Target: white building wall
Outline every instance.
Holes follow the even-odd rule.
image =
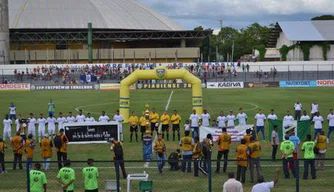
[[[284,32],[280,32],[278,39],[277,38],[276,48],[280,48],[284,45],[285,45],[289,46],[293,44],[293,42],[288,39]]]

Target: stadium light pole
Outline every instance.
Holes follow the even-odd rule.
[[[0,64],[9,64],[10,61],[9,56],[9,41],[10,43],[9,36],[9,17],[8,4],[8,0],[0,0]]]
[[[93,44],[92,46],[93,42],[93,36],[92,27],[92,23],[88,23],[88,63],[93,63]]]

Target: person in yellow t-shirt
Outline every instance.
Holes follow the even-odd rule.
[[[43,139],[42,139],[40,144],[41,148],[41,157],[42,157],[44,161],[43,165],[43,169],[47,172],[49,169],[50,161],[52,157],[52,149],[53,145],[51,140],[49,139],[49,135],[47,134],[45,134]]]
[[[33,168],[32,167],[32,162],[34,155],[34,150],[36,145],[34,139],[33,141],[33,136],[34,135],[30,134],[29,133],[28,138],[25,142],[25,149],[27,162],[29,166],[29,169]]]
[[[316,147],[319,151],[316,155],[316,159],[319,159],[317,160],[316,161],[316,167],[315,165],[316,169],[319,165],[320,163],[320,170],[324,170],[324,162],[325,156],[327,149],[327,138],[324,131],[320,131],[320,133],[317,137],[316,142]]]
[[[246,172],[248,164],[248,160],[249,152],[248,146],[246,145],[246,141],[245,139],[241,139],[240,145],[237,146],[236,150],[235,155],[237,166],[237,175],[236,179],[242,183],[245,183],[246,179]]]
[[[130,131],[130,142],[132,142],[133,132],[135,132],[136,142],[138,142],[138,123],[139,121],[135,111],[133,111],[131,116],[129,117]]]
[[[171,117],[172,128],[173,134],[173,141],[175,141],[175,133],[177,130],[178,140],[180,140],[180,128],[181,116],[179,115],[177,110],[174,110],[174,112],[172,116]]]
[[[11,141],[11,144],[13,149],[14,157],[13,170],[17,170],[16,169],[17,162],[19,165],[19,169],[22,169],[22,157],[24,149],[23,144],[23,140],[21,136],[20,135],[20,131],[16,132],[16,136],[13,137]]]
[[[159,115],[155,110],[155,108],[152,108],[152,112],[149,115],[149,119],[151,126],[151,135],[153,135],[153,132],[156,131],[158,132],[158,126],[156,124],[158,123],[159,119]]]
[[[154,150],[156,153],[156,157],[158,169],[159,173],[162,173],[162,170],[165,164],[166,160],[166,146],[163,138],[161,133],[158,133],[158,137],[156,141],[155,140]]]
[[[250,176],[250,180],[252,184],[254,181],[254,168],[256,165],[257,176],[257,180],[258,180],[261,174],[260,171],[260,157],[261,147],[260,143],[257,139],[256,136],[252,136],[251,138],[251,142],[249,145],[249,154],[250,152],[249,158],[249,162]]]
[[[0,164],[1,166],[0,173],[6,173],[5,165],[4,161],[5,153],[5,149],[7,149],[7,145],[6,144],[2,138],[0,138]]]
[[[143,137],[146,131],[146,127],[148,122],[145,116],[145,112],[144,111],[142,115],[139,119],[139,121],[141,136],[141,140],[143,140]]]
[[[220,161],[223,156],[224,160],[223,171],[225,174],[227,167],[228,155],[229,153],[231,141],[231,137],[227,132],[226,128],[222,128],[222,133],[219,137],[217,141],[218,143],[219,149],[218,147],[217,162],[216,173],[219,173],[220,171]]]
[[[167,111],[164,111],[163,114],[160,119],[162,126],[162,136],[164,139],[165,133],[166,131],[167,141],[169,141],[169,129],[170,117],[167,113]]]

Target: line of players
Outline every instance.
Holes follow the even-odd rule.
[[[57,118],[50,114],[49,113],[49,117],[45,118],[43,114],[40,114],[39,118],[35,118],[33,113],[29,113],[29,118],[27,118],[27,124],[23,124],[23,127],[27,127],[27,135],[33,135],[36,139],[36,127],[38,127],[37,135],[40,143],[41,138],[45,135],[46,127],[50,136],[54,136],[56,132],[56,126],[58,126],[58,132],[60,129],[64,129],[64,123],[76,123],[74,122],[81,123],[87,122],[90,123],[97,121],[92,117],[90,113],[87,113],[87,116],[83,115],[82,110],[79,110],[78,116],[73,116],[72,112],[69,112],[67,117],[64,117],[62,112],[60,112]],[[21,133],[21,135],[25,134],[24,129],[20,130],[20,119],[24,119],[20,113],[17,118],[12,112],[10,116],[6,115],[3,121],[4,128],[3,135],[3,140],[6,140],[7,136],[11,141],[12,135],[12,119],[15,119],[16,131]],[[122,115],[120,115],[118,109],[112,120],[119,122],[120,131],[122,134],[122,122],[124,121]],[[103,111],[97,122],[106,123],[111,119],[107,116],[105,111]]]

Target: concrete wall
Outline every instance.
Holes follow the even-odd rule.
[[[0,64],[9,64],[9,24],[8,5],[8,0],[0,0]]]

